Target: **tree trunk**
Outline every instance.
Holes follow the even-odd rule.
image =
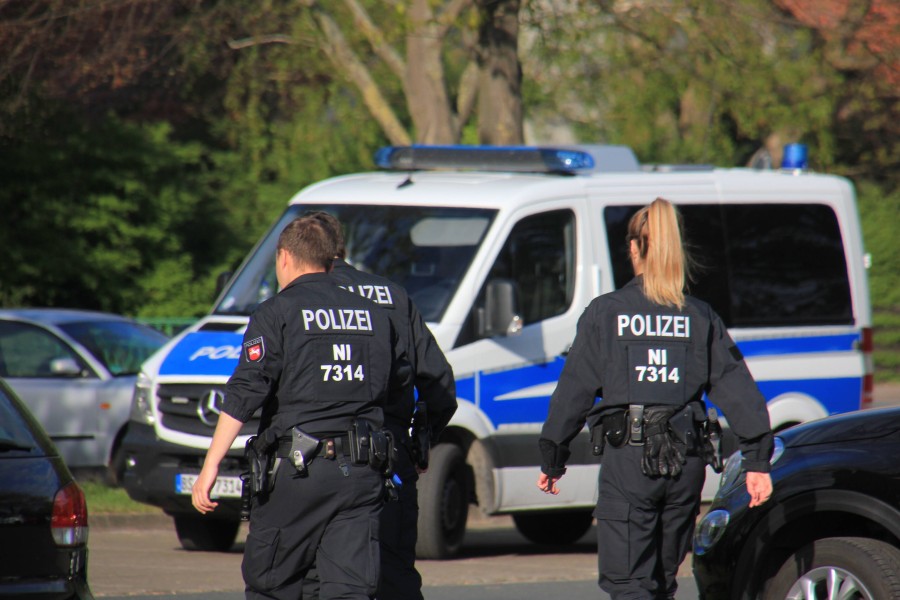
[[[411,30],[407,37],[407,76],[405,84],[408,106],[415,130],[414,137],[419,144],[452,144],[458,141],[459,135],[445,84],[445,75],[442,60],[442,47],[443,37],[436,22],[429,0],[414,0],[410,9]]]
[[[478,0],[483,15],[479,36],[479,58],[480,76],[478,109],[480,142],[485,144],[504,145],[516,145],[524,143],[523,116],[521,94],[522,71],[518,57],[517,44],[519,27],[518,20],[520,0]]]

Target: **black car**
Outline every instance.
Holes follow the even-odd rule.
[[[0,598],[55,600],[94,600],[87,579],[87,547],[88,523],[85,497],[53,444],[36,420],[4,382],[0,381]]]
[[[730,457],[717,495],[697,527],[694,538],[693,571],[702,600],[786,600],[837,599],[894,600],[900,598],[900,407],[852,412],[803,424],[778,433],[772,464],[773,495],[766,504],[749,510],[744,474],[740,472],[740,455]]]

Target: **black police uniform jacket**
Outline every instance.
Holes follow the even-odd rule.
[[[386,278],[358,270],[343,260],[335,260],[331,274],[339,286],[373,301],[386,310],[400,339],[400,346],[404,348],[411,368],[414,386],[418,393],[418,399],[425,402],[432,439],[436,440],[457,409],[457,402],[454,376],[450,366],[415,305],[403,287]],[[404,389],[392,394],[385,411],[388,426],[408,428],[413,410],[412,387],[407,385]]]
[[[550,402],[549,413],[541,432],[542,471],[551,476],[562,475],[569,453],[568,445],[587,422],[594,426],[604,412],[614,407],[625,407],[630,404],[683,406],[692,401],[702,400],[703,393],[724,412],[731,429],[739,439],[746,469],[768,473],[773,441],[765,399],[759,391],[740,353],[720,318],[707,303],[687,295],[683,310],[653,303],[643,294],[642,277],[638,276],[621,289],[595,298],[579,319],[576,336]]]
[[[383,410],[392,382],[392,365],[400,353],[399,340],[383,310],[369,301],[338,287],[325,272],[299,276],[275,296],[260,304],[251,317],[244,337],[240,360],[226,386],[222,411],[245,423],[261,407],[260,431],[276,437],[284,435],[294,424],[313,435],[346,433],[354,418],[364,418],[378,428],[383,424]]]

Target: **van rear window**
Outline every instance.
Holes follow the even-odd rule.
[[[686,245],[698,266],[689,290],[692,295],[709,302],[728,327],[751,327],[852,324],[853,320],[849,280],[842,237],[836,215],[830,207],[820,204],[719,204],[713,205],[679,205],[684,220]],[[625,242],[628,220],[641,206],[611,206],[603,210],[616,289],[625,285],[633,276]]]

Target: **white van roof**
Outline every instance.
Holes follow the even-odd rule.
[[[613,201],[621,193],[623,201],[634,202],[635,196],[645,195],[651,200],[659,195],[680,202],[703,201],[720,200],[725,197],[735,201],[814,201],[837,196],[853,201],[852,189],[848,181],[840,177],[829,175],[735,168],[721,169],[654,171],[569,175],[464,171],[370,172],[335,177],[308,186],[293,197],[290,204],[389,204],[497,208],[519,207],[534,202],[577,196],[603,196]]]

